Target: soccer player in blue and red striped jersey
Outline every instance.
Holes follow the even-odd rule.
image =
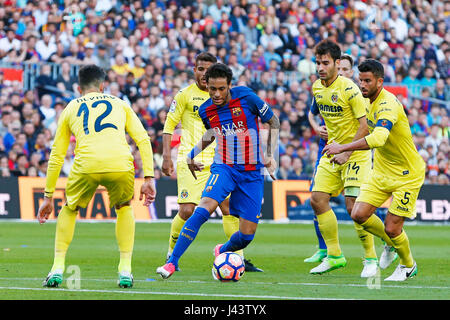
[[[231,193],[230,200],[230,214],[237,216],[240,220],[239,230],[231,236],[228,242],[216,246],[213,253],[217,256],[221,252],[242,250],[253,240],[261,214],[261,208],[265,167],[273,180],[276,163],[274,158],[278,139],[278,132],[280,125],[278,117],[273,113],[271,107],[256,95],[251,89],[242,86],[231,88],[232,70],[224,64],[218,63],[211,66],[205,75],[210,96],[199,108],[199,114],[207,130],[202,139],[187,156],[188,167],[196,179],[195,171],[201,171],[204,167],[202,163],[194,162],[193,158],[215,140],[216,144],[214,160],[210,170],[211,174],[203,191],[201,200],[193,215],[186,221],[170,258],[164,266],[158,267],[156,271],[164,279],[170,277],[178,266],[178,261],[195,238],[201,226],[208,220],[210,215],[225,198]],[[263,151],[258,118],[264,123],[268,123],[270,127],[265,155]]]

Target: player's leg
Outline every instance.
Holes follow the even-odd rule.
[[[361,225],[354,221],[355,230],[360,241],[363,247],[364,251],[363,269],[361,273],[361,277],[370,277],[374,276],[377,272],[378,268],[378,260],[375,248],[374,236],[363,228]],[[350,216],[355,203],[356,198],[359,193],[359,188],[355,187],[349,187],[345,189],[345,200],[347,211]]]
[[[231,214],[230,215],[229,202],[230,197],[227,197],[219,206],[222,212],[222,216],[224,232],[228,239],[239,230],[240,223],[239,218]],[[240,255],[243,259],[245,266],[245,272],[263,272],[263,270],[255,266],[249,259],[247,260],[244,256],[244,250],[241,249],[235,252]]]
[[[169,239],[169,244],[166,261],[170,258],[181,231],[184,224],[192,215],[196,206],[200,201],[202,192],[210,175],[209,168],[205,168],[202,172],[197,172],[197,179],[194,178],[185,163],[177,163],[177,181],[178,197],[177,201],[179,205],[179,210],[173,219],[171,225]]]
[[[237,181],[235,189],[232,192],[230,198],[230,212],[234,215],[239,216],[239,230],[233,234],[225,244],[216,246],[215,251],[215,256],[223,252],[230,251],[235,252],[244,249],[253,240],[259,220],[261,217],[261,210],[264,186],[264,178],[259,171],[240,172],[234,171],[235,176]]]
[[[225,244],[221,244],[216,246],[215,251],[216,256],[221,253],[231,251],[236,252],[245,248],[251,243],[254,238],[258,224],[257,222],[252,221],[245,219],[241,217],[240,219],[240,224],[239,231],[235,232]]]
[[[190,245],[194,240],[201,226],[208,220],[210,215],[224,199],[228,196],[235,186],[235,182],[232,178],[230,168],[226,165],[213,165],[211,168],[211,175],[207,182],[203,191],[201,200],[191,217],[187,220],[182,229],[171,256],[164,266],[157,268],[157,273],[161,275],[164,279],[170,277],[178,266],[178,261]]]
[[[385,231],[390,238],[400,258],[400,263],[392,275],[384,280],[388,281],[403,281],[416,275],[417,273],[417,265],[413,258],[408,237],[403,227],[405,218],[414,218],[416,214],[416,202],[423,180],[424,179],[417,179],[420,181],[407,182],[396,191],[393,192],[393,199],[385,220]]]
[[[171,276],[175,272],[178,267],[179,260],[191,244],[195,239],[202,225],[208,220],[210,215],[217,207],[219,203],[214,199],[207,197],[201,199],[200,203],[195,210],[192,216],[187,220],[182,229],[173,251],[170,257],[167,261],[165,265],[157,268],[156,272],[161,275],[161,277],[165,279]]]
[[[320,230],[317,218],[314,214],[313,222],[315,230],[315,232],[318,242],[318,249],[312,256],[305,259],[304,258],[304,262],[312,263],[321,262],[326,257],[327,253],[327,247]],[[321,154],[320,149],[319,151],[318,158],[316,162],[316,164],[313,175],[313,179],[311,181],[310,191],[312,191],[314,184],[315,174],[317,170],[317,166],[318,167]]]
[[[372,164],[370,152],[363,155],[359,155],[352,159],[352,161],[348,161],[344,166],[344,170],[342,170],[342,178],[344,182],[344,192],[347,211],[350,216],[356,199],[360,192],[360,188],[362,184],[370,175]],[[375,275],[377,271],[378,260],[375,248],[374,236],[365,230],[362,226],[355,222],[354,225],[356,232],[364,250],[364,259],[363,263],[364,267],[361,276],[364,277],[370,277]]]
[[[170,258],[176,243],[179,237],[181,230],[185,223],[192,215],[196,206],[196,203],[179,203],[179,210],[178,212],[172,221],[170,230],[169,243],[169,248],[167,253],[166,262]]]
[[[329,202],[331,195],[327,193],[317,191],[313,191],[311,198],[311,204],[316,215],[321,233],[327,246],[327,257],[323,259],[321,264],[310,270],[310,273],[315,274],[319,274],[333,270],[342,267],[346,266],[346,260],[342,253],[339,242],[338,229],[338,225],[336,216],[329,204]]]
[[[227,197],[223,202],[219,204],[222,214],[223,229],[225,234],[228,240],[236,231],[240,230],[239,229],[239,218],[235,216],[230,214],[229,203],[229,197]],[[244,256],[243,250],[240,250],[237,254],[241,255],[242,259]]]
[[[118,281],[118,285],[123,288],[128,288],[133,286],[132,266],[132,257],[134,245],[135,233],[135,221],[133,209],[130,204],[134,194],[134,172],[131,171],[127,172],[121,172],[100,174],[100,183],[105,186],[108,192],[111,207],[114,206],[116,210],[116,221],[115,230],[116,240],[118,245],[120,258],[118,268],[119,277]]]
[[[51,287],[57,287],[62,283],[63,275],[65,268],[65,262],[66,254],[73,238],[76,221],[76,217],[78,213],[78,207],[82,207],[85,208],[89,202],[97,187],[98,183],[93,179],[88,176],[80,174],[75,174],[71,172],[69,175],[66,187],[66,197],[67,201],[59,213],[57,220],[55,237],[54,260],[51,270],[44,281],[42,286]]]

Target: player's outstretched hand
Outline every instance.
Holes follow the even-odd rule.
[[[154,180],[154,178],[150,177],[146,177],[144,182],[141,187],[139,200],[145,199],[144,200],[143,206],[148,206],[153,202],[155,201],[156,195],[156,190]]]
[[[187,161],[188,167],[192,174],[195,179],[197,179],[195,172],[196,171],[202,171],[204,168],[204,164],[199,162],[197,162],[192,159],[188,158]]]
[[[173,161],[170,159],[164,159],[162,165],[162,173],[167,176],[171,176],[173,174],[174,170]]]
[[[269,174],[272,179],[272,180],[276,180],[275,173],[276,167],[277,169],[277,164],[274,158],[272,157],[267,157],[266,160],[265,166]]]
[[[52,213],[53,209],[53,203],[52,198],[50,198],[44,197],[44,201],[43,202],[39,208],[37,217],[40,224],[42,224],[46,222],[50,214]]]

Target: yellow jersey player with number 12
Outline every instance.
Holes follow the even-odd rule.
[[[331,197],[340,194],[344,189],[345,202],[347,210],[350,215],[361,185],[364,179],[368,176],[371,166],[371,154],[369,150],[344,153],[331,157],[321,156],[315,175],[311,198],[311,205],[317,218],[319,229],[324,239],[327,249],[327,257],[323,259],[321,264],[311,270],[310,274],[321,274],[345,266],[346,260],[341,250],[339,243],[337,218],[329,203]],[[320,79],[315,82],[312,87],[314,101],[325,123],[328,135],[328,143],[335,141],[341,143],[347,143],[363,137],[368,133],[366,114],[367,103],[358,87],[353,81],[338,74],[338,68],[341,56],[340,46],[329,40],[323,40],[315,47],[316,63]],[[378,261],[375,249],[373,236],[355,222],[355,228],[364,250],[365,259],[361,277],[370,277],[376,274]]]
[[[133,158],[126,137],[126,131],[136,143],[142,159],[145,179],[140,191],[140,201],[145,196],[144,205],[148,206],[155,199],[156,193],[154,182],[153,155],[149,136],[132,108],[118,97],[102,93],[106,74],[101,68],[95,65],[86,65],[79,70],[80,97],[71,101],[61,113],[48,165],[44,200],[38,211],[38,219],[41,224],[45,222],[53,210],[52,196],[60,173],[72,133],[76,139],[75,160],[68,177],[66,189],[66,201],[57,218],[54,259],[53,267],[42,285],[55,288],[61,284],[65,265],[65,256],[73,237],[77,213],[80,206],[85,209],[99,185],[105,186],[108,192],[111,207],[115,207],[117,216],[116,229],[116,236],[120,253],[120,260],[118,268],[119,276],[118,285],[123,288],[132,287],[131,260],[134,243],[135,227],[134,215],[130,202],[134,195],[134,173]]]
[[[373,171],[368,180],[362,185],[360,194],[356,200],[352,213],[353,220],[362,225],[364,229],[383,239],[386,244],[380,259],[380,267],[385,270],[399,255],[400,263],[391,276],[384,281],[404,281],[417,274],[417,266],[412,256],[408,238],[403,228],[405,218],[414,218],[416,214],[416,201],[421,187],[425,178],[425,163],[417,151],[412,136],[407,116],[402,105],[394,95],[383,88],[384,74],[384,69],[381,63],[370,58],[359,65],[361,87],[364,97],[371,99],[368,117],[370,134],[354,142],[342,145],[334,143],[324,148],[324,152],[330,155],[353,150],[363,150],[374,149],[374,160]],[[392,195],[392,200],[387,213],[384,224],[374,213]]]
[[[181,139],[177,157],[177,182],[179,211],[172,221],[169,239],[169,246],[166,261],[170,258],[180,233],[187,219],[191,217],[200,200],[203,189],[210,175],[210,169],[215,153],[215,142],[198,155],[198,161],[205,165],[205,169],[197,174],[196,180],[189,170],[185,160],[187,155],[202,137],[206,130],[198,112],[199,108],[209,97],[204,76],[209,67],[217,62],[217,58],[210,53],[204,52],[196,56],[194,71],[195,82],[179,91],[175,96],[168,112],[163,132],[163,156],[162,173],[170,177],[174,171],[173,162],[171,158],[171,140],[176,127],[181,121]],[[229,197],[219,205],[222,212],[223,228],[228,240],[239,228],[239,219],[229,214]],[[263,271],[254,266],[249,260],[244,259],[247,271]],[[239,250],[238,254],[243,255],[243,251]]]

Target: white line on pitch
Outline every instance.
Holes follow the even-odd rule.
[[[46,291],[69,292],[82,292],[105,293],[128,294],[157,295],[187,296],[214,297],[231,298],[264,299],[287,300],[357,300],[355,299],[329,298],[305,297],[277,296],[261,295],[246,295],[224,294],[209,294],[199,293],[165,292],[137,291],[111,290],[82,289],[67,289],[45,288],[35,288],[13,287],[0,287],[1,290],[17,290]]]
[[[316,283],[299,283],[293,282],[289,283],[279,282],[251,282],[251,284],[262,285],[278,285],[285,286],[283,285],[314,286],[333,286],[340,287],[338,286],[349,287],[367,287],[367,284],[350,284]],[[403,285],[405,286],[397,285],[382,285],[382,287],[387,288],[417,289],[435,289],[450,290],[450,287],[446,286],[423,286]],[[179,280],[168,280],[167,283],[216,283],[216,281],[192,280],[187,280],[183,281]],[[35,281],[44,279],[44,277],[40,278],[12,278],[0,277],[0,281],[3,280],[12,280]],[[98,282],[107,282],[116,281],[116,279],[101,279],[86,278],[82,279],[71,279],[76,280]],[[156,281],[156,279],[151,281],[145,280],[134,279],[135,282],[149,282]]]

